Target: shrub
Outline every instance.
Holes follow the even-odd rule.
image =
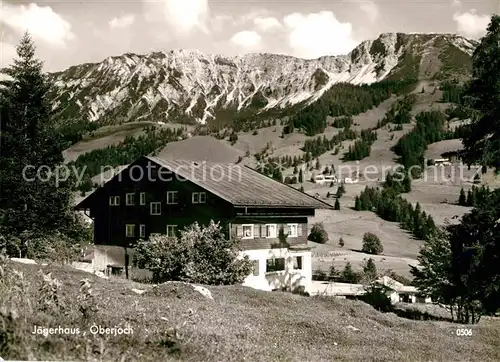
[[[366,303],[370,304],[372,306],[377,310],[383,312],[392,312],[393,308],[391,301],[387,294],[387,287],[377,283],[372,283],[366,290],[366,294],[359,298]]]
[[[383,247],[381,242],[377,235],[368,232],[364,234],[363,238],[363,242],[362,250],[364,253],[373,254],[377,255],[383,252]]]
[[[334,206],[334,210],[340,210],[340,205],[339,198],[336,198]]]
[[[336,270],[334,265],[332,264],[330,267],[328,276],[328,280],[330,281],[334,281],[338,278],[338,274],[339,274],[337,270]]]
[[[342,270],[340,278],[341,278],[341,282],[348,283],[356,284],[360,282],[362,278],[361,274],[354,271],[350,262],[347,262],[343,270]]]
[[[341,248],[344,247],[345,243],[344,244],[344,240],[341,236],[339,240],[339,245]]]
[[[226,240],[219,223],[210,222],[207,227],[200,227],[197,222],[183,230],[179,238],[171,238],[164,235],[151,236],[149,241],[140,241],[135,248],[135,263],[138,267],[147,269],[153,273],[153,282],[157,283],[168,281],[182,281],[194,283],[218,285],[239,284],[251,273],[252,264],[247,257],[239,258],[238,240]]]
[[[321,281],[327,281],[328,279],[328,278],[325,272],[321,269],[318,269],[314,271],[312,279],[314,280]]]
[[[326,243],[328,240],[328,233],[325,231],[323,223],[315,223],[312,227],[309,235],[308,238],[310,241],[322,244]]]

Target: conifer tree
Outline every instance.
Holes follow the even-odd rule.
[[[340,210],[340,205],[339,198],[336,198],[334,206],[334,210]]]
[[[344,268],[341,273],[342,281],[346,283],[354,283],[352,284],[358,283],[360,279],[360,275],[353,270],[351,262],[347,262]]]
[[[377,277],[377,269],[373,259],[369,258],[363,268],[363,270],[364,276],[367,281],[372,281],[376,279]]]
[[[331,281],[335,281],[337,279],[338,275],[338,273],[334,265],[332,264],[330,267],[329,271],[328,280]]]
[[[7,234],[18,235],[23,232],[32,232],[39,235],[58,230],[66,234],[76,232],[76,221],[74,213],[70,211],[72,182],[56,182],[55,173],[63,161],[62,153],[65,143],[60,133],[56,132],[56,127],[47,95],[51,86],[42,70],[44,64],[35,57],[35,46],[29,34],[25,33],[17,48],[17,59],[3,71],[11,78],[2,82],[0,93],[1,140],[0,177],[0,204],[1,209],[0,225]]]
[[[458,204],[462,206],[466,206],[467,202],[466,196],[465,192],[463,188],[461,188],[459,198],[458,200]]]
[[[500,15],[493,15],[489,24],[486,35],[482,38],[479,45],[475,48],[472,58],[472,79],[466,88],[463,96],[465,104],[473,110],[471,124],[465,127],[466,131],[463,138],[464,150],[462,154],[464,161],[468,164],[479,163],[483,165],[500,169],[500,102],[498,102],[500,94]]]
[[[362,209],[361,200],[360,202],[360,198],[361,197],[357,196],[355,198],[355,204],[354,209],[357,211],[361,211]]]

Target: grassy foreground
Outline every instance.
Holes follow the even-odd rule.
[[[500,321],[486,317],[476,326],[464,326],[443,322],[406,320],[391,314],[381,314],[363,302],[317,297],[307,297],[277,292],[262,292],[239,286],[223,287],[208,287],[214,299],[207,298],[188,285],[176,283],[163,284],[156,288],[124,280],[108,280],[66,267],[25,265],[9,262],[0,269],[0,355],[3,359],[97,361],[370,361],[500,361]],[[106,327],[129,324],[134,333],[127,335],[92,335],[88,330],[94,323]],[[34,325],[50,327],[80,328],[80,335],[37,335],[31,333]],[[471,328],[473,336],[456,336],[456,328]],[[132,288],[147,290],[142,294],[137,294]]]

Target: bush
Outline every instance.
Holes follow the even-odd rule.
[[[344,247],[345,243],[343,238],[341,236],[339,240],[339,245],[341,248]]]
[[[318,281],[327,281],[328,279],[328,277],[325,272],[321,269],[316,269],[313,273],[312,279]]]
[[[384,286],[377,283],[372,283],[366,290],[366,294],[359,298],[366,303],[370,304],[372,306],[377,310],[383,312],[389,312],[393,311],[393,307],[390,299],[387,295],[387,287]]]
[[[311,231],[308,237],[308,240],[312,241],[317,243],[324,244],[329,240],[328,235],[329,234],[325,231],[323,223],[315,223],[312,227]]]
[[[381,242],[377,235],[368,232],[364,234],[363,238],[363,242],[362,251],[365,253],[377,255],[383,252],[383,247]]]
[[[340,281],[346,283],[350,283],[355,284],[359,283],[362,279],[362,277],[361,273],[355,272],[352,267],[352,264],[349,262],[347,262],[344,268],[341,273],[340,277]]]
[[[336,198],[334,206],[334,210],[340,210],[340,203],[338,198]]]
[[[252,272],[252,264],[247,257],[239,258],[238,240],[227,240],[224,235],[219,224],[212,221],[207,227],[200,227],[197,222],[183,230],[179,238],[170,238],[164,235],[155,235],[150,237],[149,241],[139,241],[135,249],[135,265],[152,271],[154,283],[169,281],[182,281],[194,283],[218,285],[237,284],[241,283]]]

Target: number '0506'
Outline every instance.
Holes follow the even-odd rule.
[[[472,329],[456,329],[456,335],[459,336],[472,336]]]

